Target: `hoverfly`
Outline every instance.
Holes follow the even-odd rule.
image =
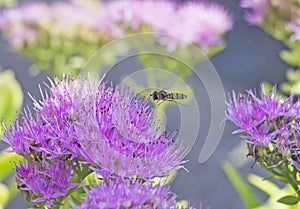
[[[165,101],[171,101],[177,103],[179,103],[175,100],[186,99],[187,97],[187,95],[180,93],[168,93],[164,90],[159,90],[161,91],[153,91],[150,95],[154,101],[161,101],[158,105],[162,104]]]

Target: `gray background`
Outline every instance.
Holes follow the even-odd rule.
[[[238,5],[239,0],[214,0],[225,6],[233,15],[235,22],[233,30],[227,34],[225,38],[227,45],[226,49],[212,58],[211,59],[222,80],[226,92],[230,92],[233,89],[240,91],[251,88],[257,87],[262,80],[266,80],[274,83],[283,81],[285,78],[284,73],[287,66],[280,60],[278,55],[280,50],[284,48],[282,44],[275,40],[259,28],[250,26],[242,21],[242,12]],[[236,136],[232,136],[231,133],[235,127],[230,122],[226,122],[226,127],[221,142],[214,154],[205,164],[201,165],[198,162],[198,157],[203,144],[202,140],[206,135],[205,131],[209,122],[209,115],[205,115],[209,106],[205,101],[200,108],[202,125],[200,129],[200,134],[196,144],[190,154],[186,157],[189,161],[186,165],[189,173],[183,170],[178,173],[177,177],[172,185],[173,191],[178,194],[178,199],[188,199],[195,203],[201,200],[212,205],[212,208],[223,209],[239,209],[244,208],[244,206],[226,177],[220,166],[224,159],[228,159],[231,152],[232,154],[246,164],[239,168],[245,177],[248,172],[263,173],[256,165],[252,170],[250,167],[253,161],[247,160],[244,153],[241,153],[235,148],[239,146],[240,139]],[[15,71],[17,80],[21,83],[25,95],[24,106],[32,106],[31,101],[26,92],[30,92],[35,97],[39,98],[38,84],[42,81],[46,80],[46,74],[42,73],[35,77],[31,77],[27,71],[30,61],[14,53],[9,47],[4,39],[0,36],[0,64],[4,69],[11,68]],[[8,207],[9,209],[22,208],[26,208],[26,204],[23,202],[22,197],[18,196]],[[255,190],[264,200],[266,197],[256,190]],[[201,89],[199,96],[206,94]],[[194,78],[190,78],[191,84]],[[171,127],[177,125],[171,123]],[[109,76],[114,77],[113,73]],[[2,149],[5,146],[1,144]]]

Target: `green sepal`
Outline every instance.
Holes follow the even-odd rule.
[[[298,203],[299,202],[299,198],[296,196],[290,195],[286,195],[288,196],[281,197],[281,198],[277,200],[277,202],[288,205],[294,205]]]

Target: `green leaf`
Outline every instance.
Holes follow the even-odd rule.
[[[229,162],[225,161],[222,165],[222,167],[226,175],[229,179],[234,187],[236,191],[242,200],[247,209],[250,209],[258,206],[261,204],[257,196],[252,191],[247,183],[239,173]]]
[[[294,53],[284,50],[286,51],[282,51],[280,54],[281,59],[285,61],[287,63],[291,65],[295,65],[295,66],[299,64],[299,57],[294,55]]]
[[[298,70],[288,69],[286,72],[286,76],[289,81],[292,82],[299,82],[300,80],[300,71]]]
[[[262,179],[264,181],[268,181],[274,179],[276,177],[273,175],[271,176],[269,176]]]
[[[249,182],[265,193],[271,196],[271,195],[275,193],[279,193],[280,192],[280,188],[275,184],[270,181],[263,181],[263,178],[260,176],[253,174],[249,174],[247,178]]]
[[[17,153],[8,153],[3,151],[0,155],[0,181],[1,181],[5,178],[13,171],[14,165],[12,162],[15,162],[21,160],[22,158],[21,156],[16,154]]]
[[[293,188],[289,185],[283,188],[281,188],[274,183],[270,181],[262,181],[262,177],[254,174],[249,174],[248,177],[248,181],[262,191],[269,196],[269,199],[262,205],[255,208],[256,209],[275,209],[273,208],[279,209],[277,208],[284,209],[299,209],[300,207],[299,201],[297,205],[287,205],[277,202],[279,198],[288,194],[290,194],[294,192]]]
[[[288,196],[281,197],[280,200],[279,198],[277,202],[282,203],[288,205],[294,205],[298,203],[299,202],[299,198],[296,196],[290,195],[286,195]]]
[[[0,198],[0,207],[1,209],[1,205],[5,205],[5,204],[8,200],[10,195],[9,194],[9,190],[7,186],[1,183],[0,184],[0,195],[1,193]]]
[[[220,43],[215,45],[210,46],[208,51],[206,52],[206,56],[209,57],[211,57],[223,50],[226,46],[226,44],[224,43]]]
[[[23,100],[23,95],[21,87],[19,83],[15,80],[13,71],[9,70],[0,73],[0,119],[2,123],[2,119],[8,126],[11,121],[14,121],[16,117],[16,113],[20,108],[22,104]],[[3,133],[3,131],[0,127],[0,137]]]

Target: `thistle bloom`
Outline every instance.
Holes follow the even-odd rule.
[[[72,167],[65,162],[60,160],[55,160],[50,162],[44,161],[38,161],[32,162],[22,163],[16,166],[16,179],[18,188],[20,189],[24,197],[30,200],[32,203],[37,204],[45,202],[47,206],[52,206],[55,199],[59,197],[63,197],[67,193],[68,189],[77,186],[77,184],[71,184],[70,182]]]
[[[299,111],[300,100],[294,101],[295,99],[293,95],[287,98],[277,97],[276,94],[276,86],[269,94],[265,93],[264,87],[262,84],[260,98],[257,96],[255,91],[250,90],[243,94],[236,94],[234,91],[227,104],[227,118],[236,124],[239,128],[233,133],[241,133],[243,138],[248,143],[249,155],[253,155],[258,161],[264,163],[269,167],[275,167],[285,162],[286,162],[294,166],[299,170],[300,155],[299,130],[299,120],[300,116]]]
[[[84,122],[78,124],[75,131],[82,146],[82,156],[90,163],[94,166],[94,170],[103,176],[112,175],[131,177],[136,176],[143,179],[156,176],[163,176],[168,175],[168,170],[177,170],[182,168],[183,161],[179,158],[180,154],[180,150],[174,141],[174,133],[167,133],[164,127],[158,127],[156,121],[152,119],[153,108],[149,107],[146,100],[138,99],[134,95],[129,89],[107,87],[100,85],[94,97],[86,98],[85,100],[86,104],[94,104],[83,107],[79,117]]]
[[[17,180],[19,187],[29,201],[38,204],[58,204],[62,201],[56,199],[65,195],[69,188],[76,186],[71,183],[71,174],[84,179],[85,175],[94,171],[102,175],[103,179],[113,179],[117,181],[122,177],[147,181],[153,177],[168,175],[168,170],[177,170],[183,167],[184,161],[179,157],[181,149],[175,142],[175,132],[166,132],[165,125],[161,126],[152,116],[153,108],[149,106],[146,99],[140,99],[127,88],[123,87],[107,87],[105,83],[99,85],[86,78],[82,78],[76,81],[71,78],[64,77],[63,79],[50,80],[49,93],[42,93],[42,99],[38,101],[34,99],[33,113],[25,112],[19,121],[10,130],[4,125],[6,132],[3,140],[12,146],[13,151],[23,156],[26,163],[22,163],[17,166]],[[165,205],[164,200],[156,197],[155,201]],[[160,192],[159,187],[155,191]]]
[[[155,186],[150,182],[142,183],[137,181],[133,182],[128,180],[120,179],[119,180],[100,183],[98,186],[94,186],[89,189],[85,188],[87,196],[83,203],[82,202],[79,206],[75,206],[76,209],[95,208],[93,209],[110,208],[120,209],[123,208],[130,208],[134,209],[145,208],[149,209],[158,208],[156,209],[165,208],[170,208],[176,204],[175,200],[176,196],[170,192],[170,187],[168,186],[157,185]]]
[[[165,186],[158,184],[153,186],[153,183],[149,182],[142,183],[138,181],[131,181],[127,179],[120,178],[116,180],[111,180],[108,182],[101,182],[98,186],[94,186],[88,189],[87,186],[85,189],[87,196],[82,203],[76,206],[73,204],[75,209],[80,209],[91,208],[95,209],[110,208],[120,209],[124,208],[139,209],[184,209],[176,206],[176,195],[170,191],[170,186],[166,185]],[[210,209],[210,206],[204,207],[202,203],[194,206],[188,206],[188,209]]]
[[[76,106],[80,105],[81,100],[78,99],[79,95],[75,93],[74,81],[68,82],[68,79],[64,78],[61,82],[57,79],[49,85],[50,91],[50,95],[42,93],[42,100],[38,101],[34,100],[34,108],[35,114],[28,112],[23,113],[21,120],[14,125],[10,132],[4,124],[4,127],[7,132],[3,138],[3,140],[11,146],[13,151],[24,156],[36,155],[51,159],[58,158],[68,158],[73,159],[78,156],[78,149],[80,146],[78,142],[78,138],[74,133],[74,121],[76,117]]]

